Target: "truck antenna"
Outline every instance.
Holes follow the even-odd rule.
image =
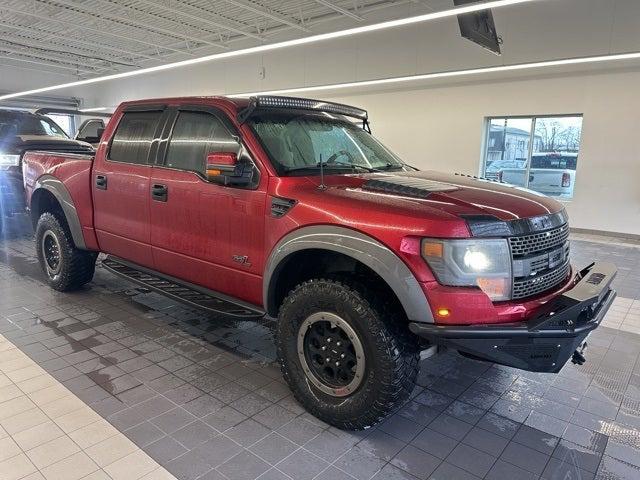
[[[319,159],[320,159],[319,163],[320,169],[320,184],[318,188],[321,190],[327,189],[326,188],[324,181],[324,167],[322,157],[322,153],[320,153]]]

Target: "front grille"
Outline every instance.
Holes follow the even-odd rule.
[[[511,250],[514,277],[511,299],[516,300],[541,294],[556,287],[566,280],[570,272],[569,251],[569,229],[568,222],[550,230],[518,236],[513,236],[508,238]]]
[[[534,277],[521,279],[515,279],[513,284],[512,299],[519,299],[536,295],[546,291],[556,286],[565,280],[569,274],[570,268],[570,264],[568,260],[562,265],[556,268],[547,271]]]
[[[509,241],[511,248],[513,258],[533,254],[554,248],[564,244],[567,240],[569,235],[569,230],[568,223],[549,231],[522,236],[510,237]]]

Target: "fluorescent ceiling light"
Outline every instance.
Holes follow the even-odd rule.
[[[231,98],[242,98],[257,95],[264,95],[300,93],[318,91],[335,90],[351,88],[410,82],[442,78],[474,75],[510,71],[515,71],[569,65],[574,65],[640,59],[640,52],[587,57],[572,58],[520,64],[452,71],[439,72],[407,76],[333,84],[299,87],[264,91],[229,94],[224,95]],[[84,111],[113,109],[116,107],[95,107]]]
[[[102,111],[108,109],[105,107],[93,107],[89,108],[80,109],[77,111],[84,112],[91,112]]]
[[[475,12],[492,8],[494,9],[511,5],[527,3],[540,0],[494,0],[417,16],[394,20],[333,32],[316,35],[238,50],[225,52],[162,65],[77,81],[13,93],[0,96],[0,100],[3,100],[52,91],[130,77],[172,69],[211,61],[252,54],[334,39],[408,25],[455,16],[461,14]]]
[[[569,65],[589,64],[594,63],[640,59],[640,52],[587,57],[572,58],[537,62],[508,65],[462,70],[438,72],[408,76],[350,82],[346,83],[311,86],[274,90],[247,93],[229,94],[228,97],[237,98],[259,95],[293,93],[343,89],[357,87],[374,86],[443,78],[485,74],[492,73],[524,70]]]

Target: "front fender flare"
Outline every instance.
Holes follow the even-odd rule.
[[[311,226],[302,228],[290,233],[281,239],[273,249],[267,261],[263,281],[263,300],[267,312],[274,312],[274,295],[278,267],[290,255],[301,250],[312,249],[328,250],[346,255],[366,265],[379,275],[395,293],[410,321],[432,323],[434,319],[426,297],[417,280],[407,266],[395,253],[378,241],[364,234],[344,227],[334,226]]]
[[[70,231],[75,246],[79,249],[86,249],[84,238],[81,225],[77,211],[70,194],[64,183],[57,178],[49,174],[42,175],[35,183],[31,197],[32,200],[39,190],[46,190],[54,196],[60,205]]]

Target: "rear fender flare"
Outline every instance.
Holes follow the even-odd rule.
[[[419,322],[434,323],[432,313],[427,299],[417,280],[407,266],[395,253],[378,241],[364,234],[344,227],[334,226],[311,226],[302,228],[290,233],[281,239],[273,249],[267,261],[263,281],[263,300],[267,312],[274,312],[274,293],[276,289],[278,267],[290,255],[301,250],[312,249],[328,250],[349,256],[369,267],[383,279],[396,295],[410,321]]]
[[[70,231],[75,247],[81,249],[87,249],[82,232],[82,229],[78,214],[72,198],[68,190],[62,181],[51,175],[45,174],[36,181],[31,198],[33,199],[39,190],[46,190],[54,196],[60,205]]]

